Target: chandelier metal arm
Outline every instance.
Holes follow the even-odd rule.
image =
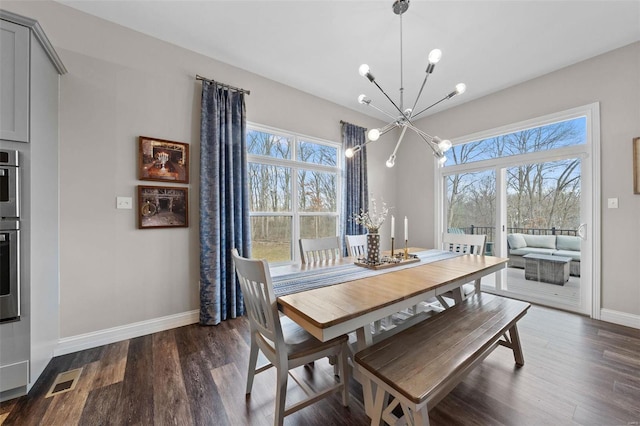
[[[382,113],[390,118],[395,121],[397,118],[397,116],[393,115],[382,109],[378,107],[371,102],[366,103],[371,107]]]
[[[399,147],[403,140],[407,128],[406,125],[403,129],[396,145],[393,152],[392,151],[392,156],[395,156]]]
[[[452,96],[453,95],[449,94],[448,95],[444,97],[436,102],[430,105],[419,112],[415,114],[412,115],[412,118],[416,118],[417,117],[431,108],[437,105],[446,100],[450,99]],[[453,92],[454,94],[456,93],[454,92]]]
[[[427,81],[428,78],[430,74],[428,71],[425,76],[417,96],[409,114],[411,118],[413,118],[418,114],[412,114],[415,109],[420,98]]]
[[[434,141],[435,138],[432,136],[413,126],[410,126],[424,141],[432,150],[437,157],[440,158],[444,155],[438,146]]]
[[[384,95],[396,109],[400,114],[400,115],[406,119],[408,119],[403,111],[398,106],[389,96],[375,80],[372,81],[376,86]]]

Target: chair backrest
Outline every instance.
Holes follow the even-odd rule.
[[[366,234],[362,235],[345,235],[345,240],[347,248],[348,255],[351,257],[362,258],[367,256],[367,238]]]
[[[326,260],[333,260],[341,258],[339,237],[335,236],[336,237],[329,237],[313,239],[300,239],[299,241],[302,263],[308,263]]]
[[[450,233],[444,233],[443,238],[443,249],[448,251],[466,254],[482,255],[484,252],[485,243],[486,239],[486,235],[478,235]]]
[[[282,336],[282,332],[275,295],[267,261],[261,260],[249,259],[239,256],[237,249],[233,248],[232,254],[238,280],[240,284],[252,330],[256,331],[275,344],[283,340]]]

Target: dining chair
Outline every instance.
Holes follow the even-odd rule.
[[[348,256],[355,258],[366,258],[367,254],[367,234],[361,235],[345,235],[345,240],[347,248]]]
[[[486,235],[451,233],[444,233],[442,243],[443,250],[464,254],[483,255],[486,239]],[[480,293],[480,278],[473,284],[464,284],[460,289],[461,300],[464,300],[475,292]],[[445,308],[449,307],[448,303],[439,296],[438,300]],[[455,299],[453,292],[447,292],[442,296]]]
[[[251,342],[246,391],[247,395],[251,393],[254,376],[272,367],[276,367],[277,377],[274,425],[282,425],[284,417],[338,391],[342,392],[342,404],[347,407],[349,400],[349,371],[347,358],[348,350],[348,337],[344,335],[325,342],[318,340],[289,318],[279,313],[267,260],[247,259],[239,255],[237,249],[233,248],[232,254],[237,276],[243,295],[250,324]],[[334,385],[320,392],[313,394],[308,386],[300,386],[307,394],[307,398],[286,408],[286,393],[289,370],[311,363],[325,357],[336,357],[340,379]],[[256,369],[259,350],[268,359],[269,364]]]
[[[300,238],[299,242],[301,259],[303,264],[306,263],[316,262],[326,260],[335,260],[341,258],[341,248],[338,236],[334,237],[329,237],[309,239]]]

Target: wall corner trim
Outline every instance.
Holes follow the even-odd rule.
[[[139,322],[83,334],[60,339],[57,346],[54,351],[54,356],[59,356],[116,342],[192,324],[199,322],[199,310],[195,310],[186,312]]]

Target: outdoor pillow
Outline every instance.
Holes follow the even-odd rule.
[[[527,246],[532,247],[544,248],[555,249],[556,247],[556,235],[529,235],[525,234],[524,238],[527,244]]]
[[[523,235],[518,233],[514,233],[516,234],[508,234],[507,238],[510,249],[519,249],[527,246],[527,242],[525,240]]]
[[[574,236],[567,236],[557,235],[557,249],[559,250],[580,251],[581,245],[580,237]]]

